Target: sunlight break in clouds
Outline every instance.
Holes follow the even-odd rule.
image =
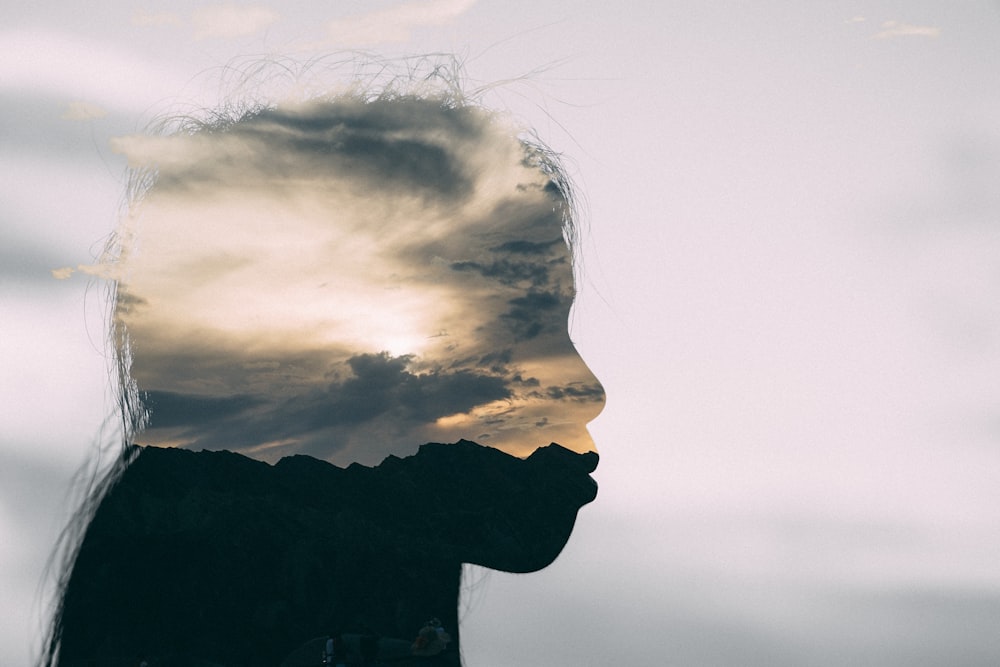
[[[427,0],[423,2],[410,2],[387,9],[334,21],[329,24],[328,33],[337,48],[369,46],[381,43],[403,42],[409,39],[412,31],[419,27],[443,25],[455,19],[467,11],[474,5],[476,0]]]
[[[872,36],[877,39],[886,39],[898,37],[907,37],[912,36],[937,38],[940,33],[940,28],[929,26],[920,26],[892,21],[887,21],[882,24],[883,30]]]
[[[279,20],[279,15],[271,9],[264,7],[245,7],[234,5],[220,5],[218,6],[202,7],[195,10],[192,15],[192,24],[195,30],[195,37],[199,39],[215,37],[220,38],[228,38],[249,36],[257,33]]]

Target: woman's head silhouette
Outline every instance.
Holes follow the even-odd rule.
[[[81,519],[89,522],[65,577],[46,661],[66,665],[141,651],[177,659],[270,664],[327,627],[364,626],[384,636],[406,636],[420,620],[439,615],[458,641],[455,605],[463,561],[517,572],[545,567],[561,551],[580,506],[594,498],[592,443],[584,426],[603,406],[603,390],[576,352],[566,329],[574,295],[572,195],[554,156],[485,110],[444,97],[385,95],[367,99],[350,96],[260,108],[165,137],[122,138],[118,147],[151,185],[131,207],[119,235],[113,272],[118,280],[113,324],[128,434],[145,449],[129,446]],[[255,642],[236,646],[249,629]]]
[[[566,330],[574,292],[572,258],[564,238],[570,219],[565,183],[549,155],[479,108],[406,97],[365,102],[347,99],[260,110],[231,123],[180,136],[123,140],[120,145],[132,161],[156,166],[156,183],[126,220],[116,321],[128,335],[132,374],[150,419],[139,441],[150,444],[232,450],[270,461],[297,452],[340,463],[378,464],[388,453],[411,454],[421,442],[469,439],[522,456],[553,440],[578,452],[594,449],[584,426],[603,406],[603,390],[578,356]]]

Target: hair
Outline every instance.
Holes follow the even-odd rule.
[[[336,54],[303,62],[287,59],[248,59],[234,61],[217,72],[220,88],[227,91],[219,107],[161,114],[147,125],[145,134],[155,136],[190,136],[207,133],[223,133],[260,114],[294,103],[313,102],[364,104],[413,100],[431,101],[449,109],[474,108],[496,118],[481,102],[488,92],[535,76],[541,69],[517,78],[468,88],[462,62],[454,55],[436,54],[387,60],[362,53]],[[97,262],[104,269],[108,324],[104,343],[110,348],[108,377],[115,408],[101,428],[92,446],[94,452],[72,478],[70,494],[78,505],[58,539],[45,569],[56,572],[51,616],[42,639],[38,667],[53,667],[58,664],[64,621],[64,599],[87,528],[100,505],[141,451],[135,440],[150,418],[131,373],[132,347],[128,331],[116,315],[123,305],[115,269],[126,256],[131,241],[123,224],[109,235]],[[546,145],[533,130],[521,127],[517,135],[529,162],[548,178],[562,200],[561,218],[564,238],[571,250],[575,277],[579,278],[579,245],[581,204],[562,157]],[[157,184],[158,169],[145,166],[126,170],[125,190],[118,217],[123,221]]]

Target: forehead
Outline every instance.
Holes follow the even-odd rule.
[[[443,108],[428,101],[397,101],[368,105],[330,104],[264,113],[231,126],[163,139],[133,139],[121,145],[133,160],[158,165],[156,184],[130,214],[124,233],[116,319],[128,331],[131,372],[153,416],[142,438],[148,443],[242,450],[273,459],[290,452],[311,453],[337,460],[375,462],[423,442],[453,442],[465,436],[520,454],[552,441],[589,449],[582,426],[603,394],[575,353],[565,327],[573,298],[572,262],[562,230],[565,201],[537,158],[509,129],[476,110]]]
[[[166,326],[265,337],[294,331],[300,340],[323,344],[338,341],[353,345],[403,336],[393,328],[423,334],[434,328],[454,328],[460,315],[468,324],[469,302],[509,301],[516,293],[554,281],[564,288],[572,287],[571,262],[562,237],[562,199],[524,145],[506,128],[475,110],[449,110],[415,100],[411,106],[319,106],[262,114],[230,130],[135,143],[132,151],[153,153],[161,167],[156,185],[129,219],[122,285],[131,302],[146,305],[121,314],[134,332]],[[433,311],[440,320],[426,322]]]

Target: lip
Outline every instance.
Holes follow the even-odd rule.
[[[596,498],[599,487],[598,483],[591,474],[596,470],[599,462],[599,455],[595,452],[585,452],[587,453],[578,454],[576,459],[577,467],[582,473],[587,482],[585,491],[581,480],[580,488],[586,498],[585,503],[591,502]]]
[[[599,455],[595,452],[587,452],[580,455],[581,456],[580,463],[583,469],[587,473],[587,478],[593,486],[595,495],[599,485],[592,475],[598,466],[599,462]]]

